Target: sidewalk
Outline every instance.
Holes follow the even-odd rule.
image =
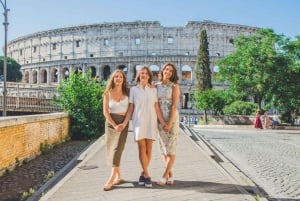
[[[171,186],[157,186],[155,183],[162,175],[164,168],[162,160],[158,150],[158,144],[154,141],[153,148],[153,155],[150,167],[150,172],[152,176],[153,185],[153,189],[147,189],[142,186],[138,186],[137,181],[141,171],[138,155],[137,145],[133,140],[133,133],[129,132],[126,146],[122,157],[121,172],[124,178],[127,182],[114,188],[113,190],[105,192],[102,187],[110,175],[111,168],[105,164],[105,158],[104,136],[95,142],[87,152],[80,157],[81,162],[57,184],[42,197],[39,201],[114,201],[118,200],[123,201],[130,201],[139,200],[148,201],[165,200],[163,201],[200,200],[237,201],[244,200],[255,201],[254,197],[245,190],[251,188],[250,184],[242,184],[235,179],[211,158],[208,153],[194,142],[189,135],[181,130],[178,138],[177,157],[174,168],[175,184]]]

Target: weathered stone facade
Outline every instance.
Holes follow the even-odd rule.
[[[58,84],[69,75],[70,72],[80,70],[84,73],[90,68],[93,76],[99,76],[101,80],[106,80],[111,72],[118,67],[126,72],[128,81],[133,81],[135,76],[136,71],[141,65],[145,65],[149,66],[153,73],[155,78],[158,79],[158,72],[165,62],[171,62],[176,65],[179,75],[181,87],[181,93],[188,93],[193,79],[193,69],[196,62],[199,45],[199,35],[200,31],[206,29],[208,38],[211,67],[213,73],[215,60],[220,57],[228,55],[234,51],[234,40],[239,34],[248,35],[256,33],[257,28],[248,26],[219,23],[210,21],[194,22],[190,21],[183,27],[164,27],[157,21],[137,21],[135,22],[105,23],[70,27],[50,30],[35,33],[18,38],[9,42],[8,47],[8,56],[14,59],[22,66],[23,82],[31,84],[48,84],[46,85]]]

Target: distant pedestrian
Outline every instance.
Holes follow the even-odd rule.
[[[263,129],[261,119],[261,111],[259,110],[257,110],[255,118],[255,120],[254,124],[255,128],[259,129]]]
[[[263,118],[264,126],[265,129],[268,129],[271,124],[271,121],[269,115],[268,116],[268,111],[265,111]]]

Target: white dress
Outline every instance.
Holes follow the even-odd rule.
[[[137,141],[143,139],[151,139],[156,140],[158,133],[157,115],[155,109],[155,103],[157,103],[157,89],[155,88],[151,88],[147,85],[144,89],[138,85],[136,86],[131,87],[130,91],[129,102],[134,104],[134,110],[132,116],[132,123],[134,134],[134,139]]]

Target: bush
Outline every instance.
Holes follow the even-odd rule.
[[[87,72],[86,74],[80,73],[76,73],[72,72],[68,80],[63,80],[61,84],[57,89],[59,95],[54,99],[54,103],[62,108],[70,115],[71,121],[71,130],[72,138],[75,139],[81,138],[88,139],[98,137],[103,133],[104,129],[104,116],[102,111],[103,107],[102,99],[102,95],[105,89],[91,77],[91,73]]]
[[[227,106],[223,109],[224,114],[227,115],[250,115],[254,114],[258,107],[258,104],[252,102],[236,101]]]

